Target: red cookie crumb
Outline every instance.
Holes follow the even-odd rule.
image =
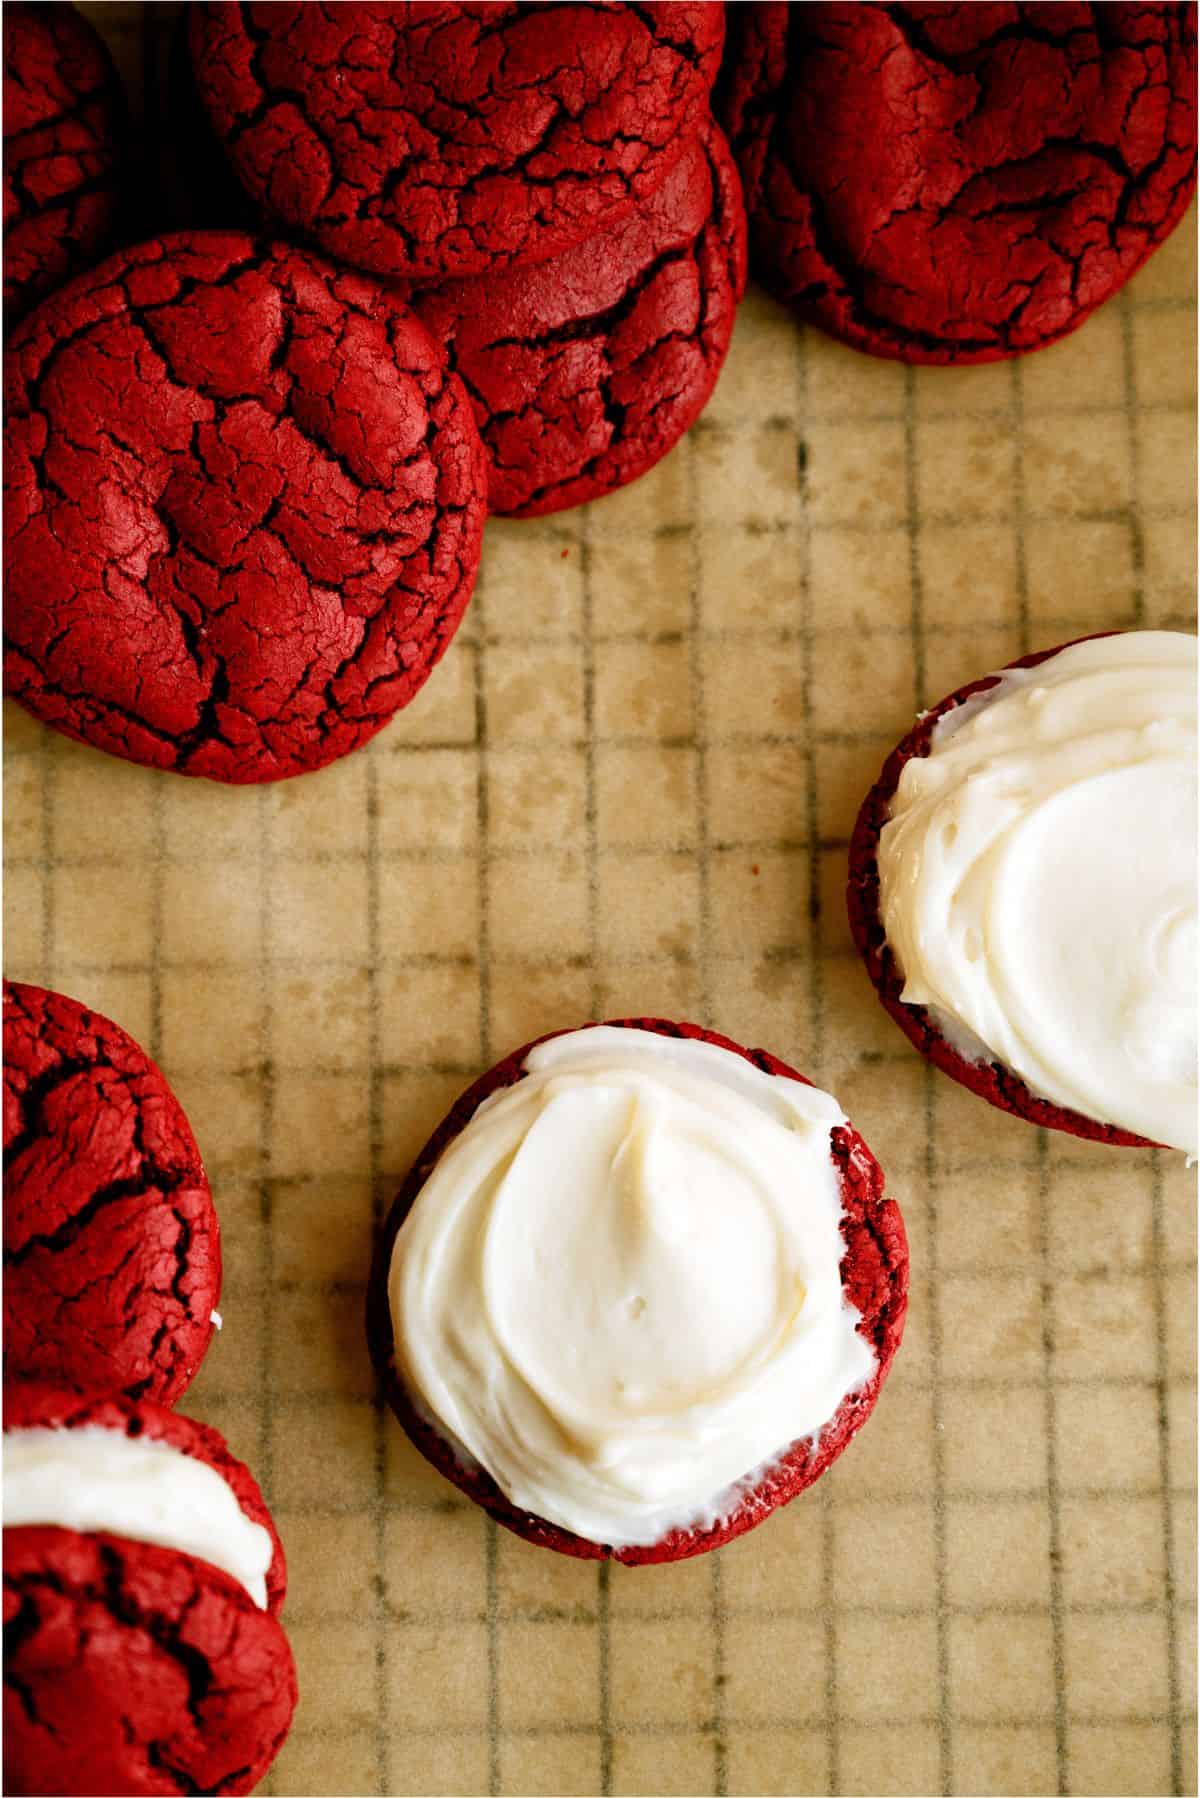
[[[363,743],[418,691],[458,626],[476,576],[486,499],[486,463],[468,401],[413,314],[377,284],[284,245],[265,245],[237,232],[163,237],[117,255],[46,302],[20,327],[6,357],[6,688],[53,728],[135,761],[230,782],[270,781],[321,767]]]
[[[1142,1138],[1039,1097],[1008,1067],[998,1062],[975,1062],[966,1059],[948,1042],[925,1007],[901,1002],[904,978],[887,943],[880,911],[879,840],[906,761],[928,755],[937,721],[975,696],[998,685],[998,672],[968,684],[925,713],[887,759],[878,780],[861,807],[850,844],[847,906],[851,933],[883,1006],[924,1058],[965,1087],[998,1108],[1040,1126],[1119,1146],[1154,1147]],[[1033,667],[1071,646],[1064,644],[1026,656],[1007,665],[1012,668]]]
[[[735,8],[720,109],[744,179],[754,268],[803,317],[860,350],[915,363],[980,363],[1040,347],[1070,332],[1129,278],[1178,222],[1194,190],[1196,157],[1196,6],[1189,4],[924,4],[752,4]]]
[[[52,1379],[77,1389],[112,1388],[169,1404],[191,1383],[210,1341],[221,1282],[220,1236],[207,1180],[188,1121],[162,1075],[137,1044],[115,1024],[58,992],[4,982],[4,1347],[6,1377]]]
[[[625,219],[551,261],[416,292],[411,303],[466,385],[490,460],[489,505],[495,512],[530,517],[586,502],[637,478],[671,449],[707,404],[725,356],[746,277],[746,231],[739,179],[723,135],[711,124],[687,146],[660,187]]]
[[[387,1287],[395,1238],[438,1159],[489,1095],[524,1078],[523,1064],[535,1042],[512,1052],[462,1094],[420,1154],[400,1190],[377,1243],[368,1292],[366,1321],[369,1346],[386,1400],[414,1445],[442,1474],[504,1526],[534,1544],[584,1559],[610,1559],[634,1566],[680,1560],[717,1548],[748,1531],[815,1482],[844,1450],[870,1414],[901,1342],[907,1308],[909,1254],[902,1219],[895,1202],[885,1197],[882,1171],[861,1137],[849,1124],[831,1132],[832,1153],[841,1180],[844,1214],[841,1227],[845,1250],[840,1272],[846,1296],[861,1314],[858,1330],[873,1346],[878,1362],[869,1382],[846,1398],[815,1442],[801,1441],[780,1457],[730,1516],[711,1527],[675,1530],[652,1546],[618,1548],[584,1539],[538,1516],[518,1509],[482,1468],[464,1469],[450,1446],[415,1409],[395,1365],[394,1340]],[[763,1049],[748,1049],[723,1036],[691,1024],[655,1019],[620,1019],[612,1025],[711,1043],[737,1054],[767,1073],[803,1081],[805,1077]]]
[[[269,1531],[275,1549],[266,1576],[268,1609],[274,1616],[281,1610],[287,1590],[287,1569],[283,1546],[261,1490],[249,1468],[231,1454],[222,1436],[214,1428],[153,1401],[109,1393],[81,1393],[43,1380],[19,1380],[7,1386],[4,1394],[4,1431],[37,1427],[69,1429],[90,1426],[111,1429],[127,1436],[162,1442],[209,1465],[226,1480],[246,1516]]]
[[[439,279],[480,273],[557,254],[650,195],[703,118],[724,39],[724,7],[713,4],[444,4],[416,0],[411,4],[204,4],[188,9],[197,86],[238,176],[271,217],[307,232],[333,256],[378,273],[414,279]]]
[[[3,276],[5,312],[9,325],[104,246],[114,222],[126,110],[117,74],[105,45],[88,22],[68,4],[30,4],[9,0],[3,9],[4,89],[4,231]]]

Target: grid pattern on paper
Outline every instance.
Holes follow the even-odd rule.
[[[194,1122],[221,1211],[226,1254],[225,1327],[186,1406],[222,1427],[262,1479],[290,1553],[287,1617],[303,1687],[295,1730],[264,1790],[297,1793],[1195,1793],[1195,1208],[1191,1182],[1172,1156],[1110,1151],[1029,1130],[925,1069],[876,1005],[850,946],[841,904],[846,842],[858,801],[918,706],[1021,652],[1106,626],[1193,624],[1195,564],[1195,284],[1191,221],[1128,290],[1062,347],[975,372],[911,371],[844,352],[751,295],[713,405],[660,469],[619,496],[540,524],[489,523],[483,576],[466,625],[420,699],[367,749],[320,775],[253,792],[153,775],[46,734],[11,707],[6,718],[6,970],[66,990],[116,1017],[159,1057]],[[432,1474],[377,1405],[360,1322],[371,1227],[430,1127],[479,1068],[538,1031],[630,1011],[694,1018],[777,1050],[834,1090],[883,1160],[911,1233],[914,1282],[909,1334],[864,1436],[812,1492],[730,1549],[670,1569],[600,1569],[537,1551],[500,1531]],[[132,67],[140,7],[88,8],[122,33]]]

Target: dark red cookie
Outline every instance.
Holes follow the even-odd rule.
[[[81,1399],[49,1388],[16,1386],[6,1394],[5,1431],[22,1427],[99,1425],[164,1441],[209,1463],[228,1480],[245,1513],[275,1536],[276,1555],[268,1576],[269,1610],[261,1610],[235,1579],[217,1567],[181,1552],[113,1535],[35,1525],[4,1530],[4,1789],[12,1793],[103,1794],[247,1793],[263,1775],[286,1737],[296,1700],[296,1678],[288,1641],[276,1617],[286,1583],[283,1556],[271,1519],[250,1471],[231,1457],[217,1432],[159,1407],[110,1399]]]
[[[720,109],[744,178],[754,268],[802,317],[861,350],[914,363],[982,362],[1038,348],[1074,329],[1129,278],[1180,219],[1194,189],[1196,154],[1196,15],[1194,5],[1164,4],[754,4],[735,7]]]
[[[879,778],[859,812],[850,845],[847,900],[850,929],[882,1004],[920,1053],[935,1066],[991,1104],[1037,1125],[1118,1146],[1152,1147],[1144,1139],[1037,1096],[1012,1070],[999,1062],[969,1061],[945,1038],[925,1007],[901,1002],[904,979],[888,946],[880,913],[879,840],[906,761],[929,754],[933,732],[940,718],[973,697],[998,685],[999,672],[969,683],[925,713],[885,762]],[[1017,659],[1009,667],[1033,667],[1068,648],[1068,643]]]
[[[558,254],[651,194],[704,116],[723,41],[723,6],[711,4],[409,4],[205,4],[188,9],[197,85],[237,174],[271,217],[308,233],[333,256],[378,273],[419,280],[469,275]]]
[[[3,8],[4,90],[4,305],[8,325],[102,249],[109,236],[115,215],[125,121],[124,99],[110,55],[91,25],[68,4],[26,4],[11,0]]]
[[[490,460],[489,503],[493,511],[530,517],[582,503],[634,480],[668,452],[704,409],[724,360],[746,276],[746,227],[739,180],[722,133],[711,123],[689,145],[655,193],[622,221],[551,261],[417,292],[411,302],[469,390]]]
[[[734,1512],[711,1527],[676,1530],[651,1546],[618,1548],[584,1539],[538,1516],[517,1509],[483,1469],[462,1467],[451,1447],[415,1409],[395,1366],[394,1341],[387,1286],[395,1238],[438,1159],[489,1095],[524,1078],[523,1064],[535,1042],[513,1051],[463,1093],[423,1149],[400,1190],[377,1243],[367,1298],[367,1340],[388,1403],[412,1442],[442,1474],[504,1526],[534,1544],[584,1559],[613,1559],[632,1566],[681,1560],[719,1547],[750,1530],[813,1483],[844,1450],[870,1414],[901,1342],[907,1308],[909,1254],[902,1218],[896,1203],[885,1197],[882,1171],[859,1134],[849,1124],[831,1132],[831,1151],[841,1182],[844,1212],[841,1228],[845,1250],[840,1272],[846,1296],[861,1314],[858,1329],[875,1351],[878,1365],[867,1384],[846,1398],[814,1444],[801,1441],[776,1461]],[[748,1049],[723,1036],[691,1024],[655,1019],[620,1019],[610,1024],[711,1043],[737,1054],[767,1073],[803,1081],[805,1077],[763,1049]]]
[[[7,1377],[50,1379],[80,1390],[111,1388],[172,1404],[194,1378],[211,1338],[221,1282],[220,1236],[207,1180],[188,1121],[159,1070],[123,1029],[65,996],[33,986],[4,982],[4,1358]]]
[[[232,782],[269,781],[320,767],[367,741],[418,690],[453,635],[473,588],[486,503],[486,463],[467,397],[410,311],[376,283],[291,249],[229,232],[159,238],[117,255],[43,304],[18,330],[6,360],[6,687],[48,725],[135,761]]]

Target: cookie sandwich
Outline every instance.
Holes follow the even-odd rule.
[[[147,1401],[81,1396],[30,1382],[9,1388],[4,1419],[4,1770],[6,1791],[26,1793],[247,1793],[261,1779],[287,1733],[297,1699],[291,1648],[277,1618],[287,1582],[282,1548],[257,1484],[214,1430]]]

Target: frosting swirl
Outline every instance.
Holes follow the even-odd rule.
[[[1130,1132],[1197,1153],[1196,922],[1196,639],[1180,632],[1130,632],[1073,644],[1034,667],[1004,671],[999,684],[938,720],[927,756],[905,763],[879,843],[880,908],[885,934],[904,977],[903,1001],[928,1007],[944,1035],[966,1058],[1000,1060],[1042,1098]]]
[[[717,1044],[604,1025],[556,1037],[530,1051],[522,1080],[485,1100],[433,1169],[396,1238],[388,1281],[398,1365],[409,1391],[461,1454],[484,1466],[513,1503],[593,1541],[619,1546],[652,1545],[672,1529],[712,1521],[737,1507],[741,1483],[800,1438],[816,1434],[874,1369],[875,1355],[840,1287],[842,1199],[829,1134],[844,1118],[833,1098],[798,1081],[771,1075]]]

